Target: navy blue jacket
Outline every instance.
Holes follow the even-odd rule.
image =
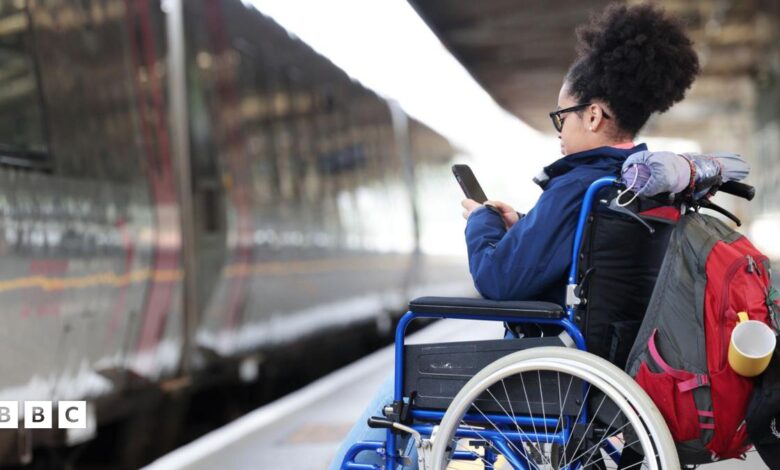
[[[483,297],[496,300],[542,300],[564,305],[566,285],[577,218],[585,192],[592,182],[604,176],[618,176],[624,161],[630,154],[647,149],[643,143],[631,149],[622,149],[614,147],[601,147],[565,156],[543,170],[548,179],[540,182],[544,190],[534,207],[507,231],[500,216],[493,211],[480,208],[474,211],[468,219],[465,231],[470,271],[476,288]]]

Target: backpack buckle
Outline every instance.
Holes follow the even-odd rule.
[[[704,386],[709,386],[710,384],[709,377],[704,374],[696,374],[693,378],[683,381],[678,384],[678,388],[680,392],[685,392]]]

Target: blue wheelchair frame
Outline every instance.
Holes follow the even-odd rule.
[[[423,313],[410,310],[400,319],[395,335],[394,401],[399,402],[403,400],[403,371],[406,327],[414,320],[420,318],[439,318],[509,322],[530,322],[540,324],[553,324],[561,326],[573,339],[578,349],[586,351],[585,339],[575,322],[575,309],[579,302],[576,293],[579,252],[588,218],[595,199],[600,191],[608,186],[620,186],[619,179],[607,177],[596,180],[590,185],[585,195],[577,223],[571,257],[571,265],[568,277],[566,304],[566,317],[555,319],[525,318],[507,314],[475,315],[456,313]],[[508,430],[500,431],[478,431],[460,428],[456,433],[456,437],[489,440],[502,454],[515,469],[527,469],[528,456],[522,455],[518,457],[506,440],[565,444],[570,436],[570,422],[558,433],[519,432]],[[393,469],[402,462],[398,450],[397,434],[388,428],[386,441],[364,441],[353,445],[346,454],[342,466],[342,470],[379,470],[374,464],[353,463],[354,458],[363,451],[374,451],[384,456],[386,470]],[[548,427],[556,428],[557,420],[550,418],[538,418],[518,416],[516,420],[500,415],[491,414],[480,416],[466,414],[466,420],[474,422],[486,422],[491,419],[492,423],[530,425],[544,429]],[[411,418],[429,421],[441,421],[444,411],[411,409]],[[424,436],[430,436],[434,426],[430,424],[415,424],[410,426]],[[607,441],[605,449],[615,461],[619,461],[620,452]],[[469,452],[454,452],[454,459],[474,460],[474,454]],[[586,406],[579,417],[579,422],[585,424],[588,420]],[[588,385],[584,385],[584,397]],[[492,462],[495,455],[486,460]]]

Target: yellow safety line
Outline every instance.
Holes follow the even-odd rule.
[[[157,282],[171,282],[179,280],[183,277],[183,270],[164,270],[152,271],[148,269],[143,269],[120,275],[110,272],[67,278],[54,278],[42,276],[35,276],[4,280],[0,281],[0,292],[5,292],[13,290],[31,288],[39,288],[45,291],[57,291],[69,289],[80,289],[104,285],[116,287],[121,287],[132,283],[145,281],[152,278]]]
[[[364,257],[361,258],[326,259],[303,261],[273,261],[248,264],[242,263],[226,266],[222,271],[226,278],[246,277],[257,275],[273,275],[308,274],[320,272],[358,270],[384,270],[395,269],[408,265],[409,259],[403,256],[391,259]],[[102,286],[122,287],[132,283],[142,282],[152,279],[156,282],[176,282],[182,280],[184,275],[183,271],[178,269],[158,270],[142,269],[123,274],[108,272],[77,277],[61,278],[48,277],[39,275],[5,280],[0,280],[0,293],[21,289],[38,288],[44,291],[58,291],[70,289],[81,289]]]

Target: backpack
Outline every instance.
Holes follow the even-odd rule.
[[[754,387],[754,380],[739,375],[728,365],[727,356],[731,333],[738,320],[737,312],[746,311],[750,319],[769,323],[768,300],[771,286],[769,261],[743,236],[715,218],[691,211],[682,217],[674,229],[644,319],[628,357],[626,370],[650,396],[664,417],[675,441],[682,464],[700,464],[722,459],[741,457],[750,447],[745,421],[747,407]]]

